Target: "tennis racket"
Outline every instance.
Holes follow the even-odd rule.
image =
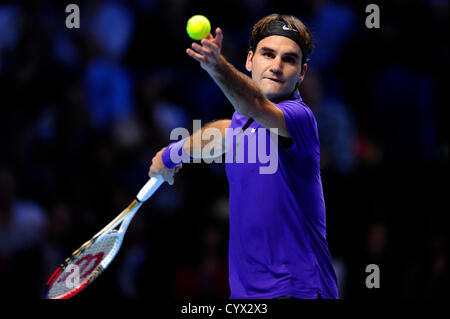
[[[67,299],[72,297],[84,289],[91,283],[107,268],[118,252],[121,246],[126,231],[131,221],[138,210],[146,200],[148,200],[164,181],[161,176],[157,176],[150,179],[141,189],[131,204],[106,226],[88,241],[75,251],[56,270],[49,279],[46,284],[44,296],[45,299]]]

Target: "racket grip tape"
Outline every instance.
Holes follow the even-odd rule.
[[[142,187],[142,188],[137,195],[137,199],[141,202],[148,200],[153,194],[161,185],[164,181],[162,177],[158,175],[159,176],[153,177]]]

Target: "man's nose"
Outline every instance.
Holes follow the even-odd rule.
[[[270,69],[274,74],[281,74],[282,72],[282,67],[283,67],[281,58],[279,57],[277,57],[273,59],[272,62]]]

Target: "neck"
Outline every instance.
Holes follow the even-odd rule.
[[[298,90],[296,87],[292,92],[286,95],[279,97],[270,98],[269,100],[274,103],[279,103],[285,100],[291,99],[295,99],[293,97],[294,95]]]

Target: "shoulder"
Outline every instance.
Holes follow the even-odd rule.
[[[315,118],[313,113],[312,111],[303,101],[299,100],[285,100],[275,105],[282,110],[285,114],[285,116],[287,112],[289,116],[293,116],[297,118]]]
[[[280,108],[284,115],[285,119],[286,127],[293,141],[293,146],[287,150],[296,150],[304,155],[311,154],[311,151],[316,150],[319,144],[317,125],[314,114],[310,108],[300,99],[294,100],[285,100],[275,105]]]
[[[286,100],[276,104],[279,109],[283,112],[285,119],[286,125],[290,132],[289,128],[298,127],[304,132],[309,131],[312,133],[316,132],[317,126],[316,119],[314,114],[310,108],[301,100]]]

